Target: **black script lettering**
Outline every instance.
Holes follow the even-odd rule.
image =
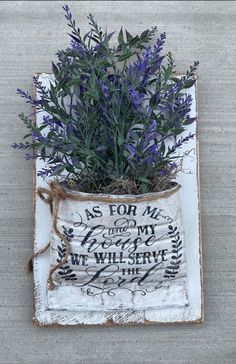
[[[143,253],[142,252],[138,253],[137,251],[136,256],[136,264],[138,265],[143,263],[140,261],[139,260],[141,257]]]
[[[151,235],[153,236],[149,236],[145,242],[145,245],[148,246],[152,246],[155,242],[159,240],[161,238],[157,239],[156,239],[155,235]]]
[[[88,264],[86,264],[88,257],[88,256],[83,254],[71,253],[71,264],[74,265],[80,265],[80,262],[82,266],[88,266]]]
[[[169,259],[165,259],[166,253],[168,250],[169,249],[165,249],[161,251],[162,259],[162,261],[166,261]]]
[[[128,264],[131,265],[135,264],[135,253],[130,253],[129,255],[129,259]]]
[[[119,266],[118,265],[114,265],[110,264],[112,265],[107,265],[103,267],[94,274],[92,276],[88,281],[83,284],[79,285],[78,286],[82,287],[88,285],[89,285],[93,282],[96,281],[97,278],[100,278],[101,274],[104,273],[109,273],[109,274],[105,276],[106,280],[108,279],[106,278],[111,276],[119,270]],[[114,267],[114,271],[110,271],[112,270],[108,269],[112,267]],[[86,272],[89,276],[90,275],[88,270],[87,268]],[[95,267],[90,267],[93,268]],[[107,270],[108,272],[105,271]]]
[[[85,213],[86,213],[87,220],[90,220],[91,217],[91,219],[95,218],[95,214],[94,216],[88,209],[85,209]]]
[[[110,212],[110,216],[113,216],[115,212],[114,207],[116,207],[116,205],[109,205]]]
[[[102,212],[100,211],[99,206],[94,206],[93,208],[93,212],[96,214],[95,217],[101,217],[102,216]]]
[[[110,264],[115,263],[113,264],[120,263],[126,263],[126,262],[123,258],[123,252],[104,252],[106,253],[100,252],[95,252],[94,255],[97,264],[104,264],[105,261]]]
[[[140,286],[146,283],[145,280],[150,276],[154,274],[159,268],[159,266],[163,263],[161,262],[160,262],[156,264],[146,271],[146,272],[143,276],[138,282],[139,287]],[[152,281],[147,281],[150,282],[154,282]]]
[[[159,209],[155,207],[156,208],[150,208],[152,207],[148,206],[147,207],[141,216],[150,215],[150,217],[156,220],[160,220],[160,218],[162,218],[168,221],[168,222],[172,222],[173,220],[170,216],[166,215],[163,214],[164,210],[163,209]]]
[[[111,217],[112,216],[116,213],[119,215],[123,216],[124,215],[131,215],[136,216],[136,214],[137,206],[133,205],[128,205],[122,204],[120,205],[109,205],[110,213]]]
[[[145,235],[148,235],[149,234],[149,230],[151,230],[151,233],[152,235],[155,234],[155,227],[158,225],[156,224],[154,225],[148,225],[142,226],[138,226],[138,235],[142,234],[140,233],[145,233]]]
[[[96,258],[96,263],[99,264],[104,264],[104,262],[107,256],[107,253],[98,252],[100,253],[95,252],[94,254],[95,260]]]
[[[147,207],[143,213],[142,216],[145,216],[146,214],[150,215],[150,217],[154,219],[159,220],[159,216],[162,210],[163,211],[162,209],[157,209],[156,207],[152,209],[150,208],[152,207],[148,206]]]
[[[81,243],[81,247],[83,247],[86,243],[89,245],[87,249],[88,252],[91,252],[97,249],[101,244],[102,243],[98,243],[96,238],[92,238],[100,234],[104,231],[105,227],[102,225],[97,225],[93,227],[89,230],[89,231],[84,237]],[[108,244],[107,248],[109,246]],[[105,248],[105,246],[102,247]],[[91,238],[93,239],[90,239]]]
[[[133,205],[128,205],[129,209],[128,211],[128,215],[131,215],[131,212],[133,216],[136,216],[137,215],[136,210],[137,210],[137,206]]]
[[[115,221],[114,222],[114,227],[109,228],[108,231],[108,236],[118,237],[119,236],[130,236],[130,232],[126,230],[136,227],[136,221],[133,219],[128,219],[124,217],[122,218],[120,218]],[[106,238],[106,234],[102,235]]]
[[[83,220],[81,215],[78,211],[74,212],[79,216],[79,221],[74,222],[73,226],[77,228],[78,227],[83,228],[84,231],[87,227],[87,226],[84,222],[83,224]]]
[[[163,237],[164,235],[157,239],[155,235],[150,235],[145,241],[140,237],[138,237],[133,240],[129,239],[123,240],[120,238],[116,240],[106,237],[105,234],[102,235],[105,240],[99,241],[95,237],[99,235],[104,231],[105,227],[102,225],[98,225],[91,228],[85,236],[79,235],[74,235],[83,238],[81,245],[83,248],[86,244],[87,251],[90,253],[93,252],[99,248],[106,249],[110,248],[111,246],[119,248],[123,251],[126,250],[130,253],[135,252],[140,245],[151,246]]]
[[[128,281],[127,280],[127,279],[119,277],[118,277],[119,279],[117,283],[117,286],[120,287],[121,287],[126,284],[131,283],[138,280],[140,278],[138,277],[134,277]]]
[[[129,268],[125,269],[122,269],[122,275],[130,275],[141,274],[141,268]]]
[[[85,209],[86,217],[87,215],[87,220],[90,220],[90,218],[93,219],[97,217],[101,217],[102,216],[102,212],[99,210],[99,206],[94,206],[92,210],[93,212],[93,213],[91,212],[87,209]]]
[[[166,252],[167,250],[168,252],[168,249],[164,249],[157,252],[156,251],[150,252],[142,252],[130,253],[128,256],[128,264],[131,265],[138,264],[136,265],[143,264],[147,264],[146,260],[147,262],[148,260],[148,264],[152,264],[152,261],[156,263],[160,260],[160,262],[168,260],[166,258],[165,260]]]
[[[149,252],[144,252],[143,255],[143,264],[146,264],[146,260],[147,258],[149,265],[151,262],[150,256],[152,254]]]

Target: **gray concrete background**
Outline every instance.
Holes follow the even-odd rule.
[[[236,169],[235,161],[236,151],[236,1],[189,2],[175,1],[137,2],[101,1],[69,2],[83,31],[87,29],[86,15],[91,11],[100,23],[107,25],[109,30],[117,29],[122,25],[134,32],[156,24],[161,31],[166,31],[168,39],[166,48],[174,52],[179,71],[184,71],[193,60],[200,60],[199,83],[199,121],[202,221],[204,250],[205,323],[198,325],[92,328],[33,328],[31,323],[33,288],[32,276],[25,273],[25,263],[32,250],[32,166],[8,146],[25,134],[25,129],[17,117],[18,112],[29,110],[15,92],[16,87],[32,90],[31,75],[36,72],[50,72],[50,61],[57,50],[67,45],[66,27],[60,1],[2,1],[0,5],[0,189],[1,196],[0,213],[1,224],[0,285],[0,360],[0,364],[79,363],[128,363],[137,364],[150,363],[181,364],[236,363],[236,258],[235,193]]]

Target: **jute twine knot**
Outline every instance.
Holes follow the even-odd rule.
[[[50,268],[48,280],[48,288],[51,290],[55,288],[55,286],[52,277],[53,273],[59,268],[63,266],[67,261],[71,250],[70,243],[66,237],[60,232],[57,226],[57,217],[59,209],[60,200],[65,200],[67,196],[66,192],[63,189],[60,185],[55,182],[50,182],[49,185],[50,189],[48,189],[41,187],[38,188],[37,191],[38,196],[45,202],[50,205],[50,210],[52,215],[52,219],[53,227],[54,231],[57,235],[65,244],[66,253],[63,259],[58,263],[54,265]],[[28,272],[32,272],[33,268],[33,264],[34,258],[43,253],[50,247],[51,243],[50,240],[44,247],[33,254],[29,260],[28,265]]]

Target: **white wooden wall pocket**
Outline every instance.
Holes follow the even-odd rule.
[[[35,325],[94,325],[202,322],[203,316],[201,264],[201,249],[199,203],[198,145],[195,137],[186,149],[186,155],[183,162],[185,173],[181,173],[171,189],[162,192],[137,195],[117,195],[84,193],[65,188],[49,178],[47,182],[36,174],[43,166],[43,161],[36,161],[34,173],[35,234],[34,250],[35,311],[33,321]],[[195,85],[191,91],[194,101],[192,108],[192,116],[196,115],[196,90]],[[46,86],[51,76],[43,74],[39,78]],[[189,125],[187,132],[196,132],[196,123]],[[42,116],[38,115],[35,122],[40,123]]]
[[[82,36],[68,5],[64,5],[65,17],[70,28],[70,46],[57,52],[57,64],[52,63],[52,74],[38,74],[33,77],[36,95],[32,96],[19,88],[16,92],[35,110],[26,116],[23,112],[19,116],[29,131],[21,143],[12,145],[14,149],[24,150],[26,159],[35,159],[34,178],[34,252],[28,266],[29,270],[34,271],[34,325],[99,325],[201,322],[203,318],[199,194],[199,186],[196,93],[196,71],[199,63],[195,61],[183,75],[177,74],[172,53],[162,53],[167,33],[161,33],[153,39],[157,32],[157,28],[146,29],[136,36],[121,28],[117,36],[116,45],[109,43],[115,32],[109,33],[98,25],[92,14],[88,15],[90,31]]]

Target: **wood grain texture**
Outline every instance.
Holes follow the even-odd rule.
[[[116,29],[123,25],[133,33],[156,23],[160,31],[167,31],[167,48],[174,52],[179,72],[184,72],[186,67],[195,59],[200,60],[199,83],[199,125],[202,221],[204,245],[205,323],[201,325],[95,328],[80,328],[76,330],[70,328],[36,329],[32,327],[32,276],[26,274],[25,263],[32,250],[32,166],[9,148],[10,144],[24,135],[25,129],[16,116],[21,111],[30,110],[15,93],[16,87],[32,90],[32,74],[36,72],[50,72],[50,60],[55,52],[67,44],[65,21],[60,7],[64,2],[13,1],[0,3],[0,58],[0,124],[1,152],[0,156],[1,228],[1,265],[0,317],[1,323],[0,364],[63,363],[129,363],[137,364],[150,363],[181,364],[236,363],[236,290],[235,208],[236,196],[235,188],[236,174],[235,158],[236,154],[236,65],[236,1],[195,1],[118,2],[90,1],[69,3],[76,13],[83,32],[87,29],[86,16],[91,10],[102,24],[106,24],[109,30]]]

